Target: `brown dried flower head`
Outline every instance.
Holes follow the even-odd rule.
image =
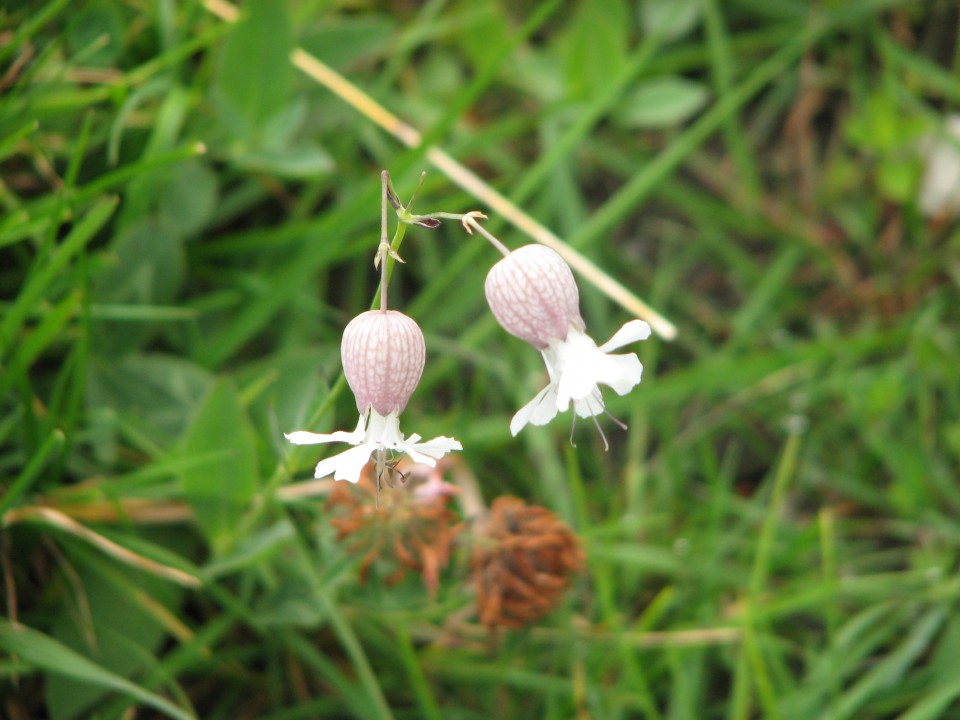
[[[543,507],[527,505],[523,500],[503,495],[495,500],[472,555],[471,566],[477,594],[478,613],[482,623],[492,628],[500,626],[518,628],[536,621],[556,606],[569,585],[571,575],[583,567],[584,557],[576,535],[561,519]]]
[[[439,573],[449,562],[455,538],[462,528],[459,516],[446,506],[451,494],[442,490],[451,487],[442,482],[442,470],[424,468],[429,476],[415,487],[384,495],[378,508],[376,485],[369,465],[357,485],[336,484],[327,501],[327,509],[336,516],[330,521],[337,531],[337,537],[351,553],[361,555],[360,580],[364,583],[374,562],[387,572],[386,583],[393,584],[400,581],[409,569],[419,573],[431,597],[435,597],[439,582]],[[402,466],[395,471],[407,470]]]

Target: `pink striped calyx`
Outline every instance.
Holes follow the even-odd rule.
[[[401,413],[419,382],[425,362],[425,344],[423,334],[416,322],[402,313],[392,310],[371,310],[358,315],[345,328],[341,345],[341,357],[346,379],[355,397],[358,409],[363,416],[371,408],[384,417],[394,412]]]
[[[492,312],[502,327],[509,333],[530,343],[542,351],[552,340],[566,340],[570,328],[583,332],[585,327],[579,311],[579,293],[571,270],[558,253],[542,245],[530,244],[511,252],[492,267],[485,280],[485,294]]]

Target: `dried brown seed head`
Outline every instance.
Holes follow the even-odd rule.
[[[447,505],[450,495],[436,494],[425,499],[411,491],[393,492],[382,495],[380,507],[376,507],[376,490],[371,473],[367,470],[357,485],[338,484],[328,498],[327,509],[337,516],[330,520],[337,531],[337,537],[351,553],[362,556],[360,567],[360,580],[364,582],[374,562],[386,572],[388,584],[399,582],[409,569],[420,574],[431,597],[435,597],[439,584],[439,573],[449,562],[454,542],[462,527],[459,518]]]
[[[495,500],[475,547],[471,561],[471,568],[477,593],[478,614],[482,623],[492,628],[499,626],[517,628],[533,623],[554,608],[569,585],[571,576],[583,567],[584,557],[576,535],[564,522],[546,508],[529,505],[516,497],[502,496]]]

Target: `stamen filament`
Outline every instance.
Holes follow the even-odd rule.
[[[386,452],[382,448],[375,451],[375,465],[376,487],[376,507],[379,511],[380,502],[381,482],[385,467],[385,458]]]
[[[604,443],[605,451],[609,451],[609,445],[606,437],[595,415],[591,416],[592,420]]]
[[[624,431],[628,430],[628,425],[624,422],[612,414],[604,407],[603,410],[606,415],[616,424]]]

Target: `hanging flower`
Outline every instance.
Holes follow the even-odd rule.
[[[513,416],[510,427],[514,436],[527,424],[544,425],[573,403],[576,416],[587,418],[606,412],[599,385],[607,385],[623,396],[641,381],[642,367],[636,353],[610,355],[613,350],[649,337],[651,330],[647,322],[636,320],[628,322],[600,347],[585,333],[585,326],[579,311],[579,294],[572,272],[560,255],[543,245],[528,245],[509,253],[500,245],[505,255],[489,272],[485,284],[485,294],[494,316],[507,332],[528,342],[541,351],[551,382]]]
[[[293,444],[317,444],[335,442],[346,442],[355,447],[319,462],[315,470],[314,478],[322,478],[332,474],[335,480],[345,480],[356,483],[364,466],[374,455],[378,478],[386,467],[390,467],[395,454],[406,454],[412,461],[432,467],[447,452],[463,449],[456,439],[441,436],[422,443],[417,433],[405,439],[399,429],[399,417],[420,379],[424,365],[425,345],[422,333],[415,321],[400,312],[389,310],[374,310],[363,313],[352,320],[345,329],[341,346],[341,357],[347,382],[354,394],[360,415],[357,427],[353,432],[339,431],[327,434],[298,431],[284,435]]]
[[[410,213],[413,201],[404,208],[392,188],[388,171],[381,172],[381,235],[373,266],[380,269],[380,308],[362,313],[351,321],[344,330],[341,346],[341,356],[345,378],[355,397],[360,416],[357,427],[352,433],[343,431],[326,434],[298,431],[284,435],[295,444],[318,444],[344,441],[354,447],[317,463],[314,478],[322,478],[332,474],[335,480],[358,482],[362,470],[371,457],[375,457],[378,501],[381,477],[386,469],[393,471],[400,456],[407,455],[413,462],[433,467],[447,452],[463,449],[456,439],[441,436],[422,443],[418,434],[405,438],[399,428],[399,417],[420,380],[425,360],[425,345],[422,332],[416,322],[402,313],[387,309],[389,270],[391,260],[403,262],[397,252],[405,224],[418,224],[434,228],[440,221],[426,216],[415,216]],[[392,245],[388,240],[387,208],[392,205],[397,212],[400,223]]]

